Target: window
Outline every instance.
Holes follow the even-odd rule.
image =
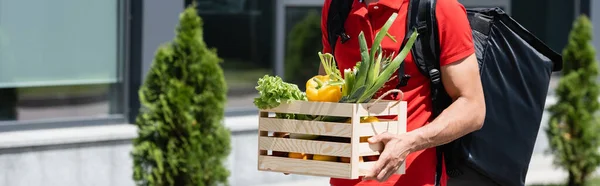
[[[228,13],[237,12],[241,12],[245,11],[246,0],[197,0],[198,4],[198,10],[204,12],[230,12]]]
[[[30,1],[14,0],[0,0],[0,125],[9,121],[20,122],[59,120],[72,120],[76,118],[106,118],[123,113],[124,97],[122,72],[124,68],[121,31],[121,1],[115,0],[94,1],[90,0],[55,0],[51,1],[37,0]]]
[[[266,74],[274,74],[273,69],[273,65],[274,47],[273,42],[275,11],[273,7],[275,0],[254,0],[250,1],[242,0],[226,0],[222,1],[212,0],[200,0],[198,3],[198,12],[203,21],[204,40],[210,48],[215,48],[219,57],[223,59],[222,67],[228,88],[228,96],[227,100],[226,113],[229,114],[242,112],[256,114],[256,109],[253,103],[253,99],[257,96],[256,88],[257,80]],[[192,1],[186,1],[187,5]]]
[[[321,16],[321,11],[322,7],[318,6],[301,6],[297,7],[291,6],[287,6],[285,12],[285,34],[284,73],[285,81],[298,85],[301,90],[305,90],[306,81],[312,77],[318,74],[320,59],[318,56],[318,52],[322,51]]]

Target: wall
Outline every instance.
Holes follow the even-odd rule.
[[[593,45],[595,46],[596,50],[600,50],[600,2],[598,1],[591,1],[590,4],[590,16],[592,23],[594,27],[593,34],[594,32],[593,41]],[[596,52],[597,59],[600,59],[600,52]]]
[[[43,186],[47,185],[74,186],[85,186],[89,185],[106,186],[133,186],[132,171],[132,164],[130,153],[132,148],[131,141],[136,135],[136,126],[126,123],[115,123],[97,126],[85,126],[83,123],[77,127],[5,132],[0,133],[0,186]],[[132,37],[129,49],[130,55],[130,73],[134,75],[130,101],[135,103],[137,92],[137,88],[150,67],[155,51],[160,44],[171,40],[174,36],[175,26],[178,22],[178,16],[183,9],[183,0],[145,0],[132,2],[130,32],[127,37]],[[137,109],[131,109],[130,120]],[[143,22],[135,22],[143,17]]]
[[[178,22],[179,16],[184,7],[184,0],[171,0],[167,1],[161,0],[144,0],[143,23],[143,62],[143,66],[142,76],[145,77],[154,57],[155,51],[157,50],[158,46],[173,39],[175,35],[175,29]]]
[[[50,129],[35,131],[21,131],[4,133],[0,135],[0,185],[5,186],[60,186],[89,186],[94,185],[103,186],[107,185],[114,186],[132,186],[132,164],[129,154],[131,147],[130,140],[136,135],[135,128],[130,125],[113,125],[109,126],[81,127],[55,129]]]

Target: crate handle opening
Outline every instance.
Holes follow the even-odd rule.
[[[396,104],[395,104],[391,106],[395,106],[403,100],[404,94],[400,89],[392,89],[386,92],[382,95],[377,98],[379,99],[377,99],[371,103],[367,105],[367,109],[369,109],[378,102],[382,100],[385,97],[391,93],[399,93],[400,95],[400,99],[396,100]]]

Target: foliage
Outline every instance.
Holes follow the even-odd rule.
[[[288,103],[293,100],[301,100],[306,101],[307,99],[305,93],[300,90],[297,85],[285,82],[279,77],[277,76],[264,75],[258,82],[258,86],[256,86],[259,96],[255,98],[253,102],[257,108],[262,109],[269,109],[277,107],[283,102]]]
[[[134,141],[134,149],[131,154],[134,161],[134,168],[133,177],[137,185],[166,186],[209,186],[223,184],[227,185],[228,171],[223,164],[230,151],[230,132],[222,125],[227,89],[222,69],[219,65],[222,61],[217,55],[215,49],[208,49],[203,39],[202,21],[192,4],[181,14],[174,41],[160,46],[156,54],[150,70],[139,92],[140,100],[143,106],[135,121],[138,128],[138,136]]]
[[[589,176],[595,171],[600,162],[599,144],[600,140],[600,134],[598,118],[595,116],[600,107],[598,99],[600,88],[597,83],[598,69],[597,61],[595,59],[595,50],[590,42],[592,38],[592,26],[588,18],[584,14],[576,20],[569,36],[569,40],[568,44],[563,52],[564,64],[563,75],[556,90],[558,99],[557,103],[548,109],[551,114],[549,127],[546,131],[550,144],[550,151],[554,156],[554,164],[568,171],[568,186],[580,185],[584,185]]]
[[[285,80],[290,83],[298,85],[300,89],[304,90],[306,81],[318,73],[320,62],[319,55],[315,55],[322,49],[320,18],[320,15],[315,11],[309,11],[305,18],[294,26],[291,30],[287,39],[287,43],[285,65]]]

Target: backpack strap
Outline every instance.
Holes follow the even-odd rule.
[[[345,33],[344,25],[352,6],[352,0],[331,0],[329,7],[328,14],[327,25],[328,41],[331,48],[331,54],[335,56],[334,53],[337,42],[339,37],[342,43],[344,43],[350,39],[350,36]]]
[[[419,11],[419,5],[421,1],[419,0],[411,0],[409,3],[409,7],[407,8],[406,25],[406,29],[405,36],[401,45],[400,50],[402,50],[405,46],[410,37],[410,36],[414,30],[413,28],[419,27],[416,25],[417,21],[417,14]],[[403,86],[406,86],[411,76],[405,74],[405,63],[401,63],[399,68],[397,72],[398,73],[399,83],[396,87],[397,89]],[[417,42],[421,36],[419,36],[415,41],[411,50],[412,54],[413,52],[414,54],[415,46]],[[413,58],[415,57],[413,54]]]
[[[420,35],[416,40],[411,51],[414,62],[421,73],[429,79],[430,85],[430,95],[432,103],[432,119],[438,116],[446,108],[450,105],[452,101],[445,91],[441,78],[440,59],[440,49],[438,27],[436,16],[436,0],[411,0],[409,14],[412,20],[406,24],[411,24],[409,28],[416,28]],[[454,154],[445,152],[451,152],[449,144],[436,147],[436,153],[437,161],[435,183],[436,186],[441,185],[442,165],[446,164],[447,173],[451,176],[455,176],[461,173],[455,169]]]

